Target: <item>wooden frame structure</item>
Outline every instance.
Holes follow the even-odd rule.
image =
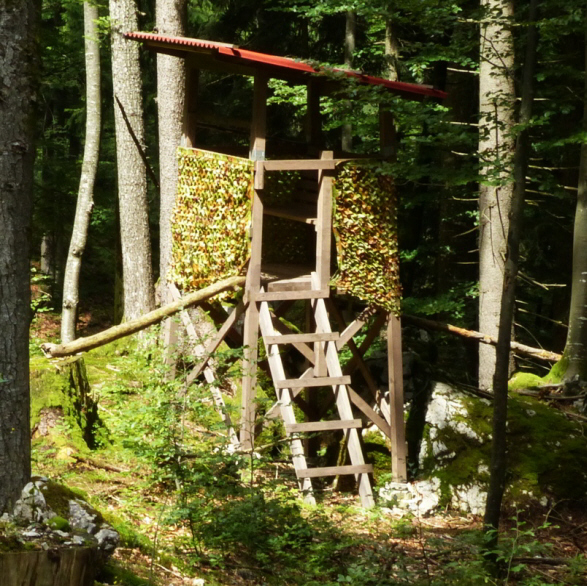
[[[227,44],[142,33],[130,33],[127,37],[144,43],[148,49],[184,58],[187,65],[186,103],[183,132],[183,146],[196,147],[198,123],[197,95],[200,68],[254,76],[254,89],[249,156],[255,163],[250,255],[243,301],[230,316],[215,316],[220,326],[214,338],[205,344],[200,340],[187,314],[182,317],[200,361],[188,378],[188,385],[202,373],[210,384],[215,380],[208,359],[226,335],[241,336],[234,329],[237,319],[244,313],[242,340],[244,351],[240,437],[236,437],[228,420],[232,441],[245,449],[253,449],[256,429],[255,394],[257,384],[258,338],[262,337],[266,350],[268,370],[273,380],[278,400],[265,417],[281,415],[290,441],[292,456],[300,488],[309,502],[314,502],[311,478],[349,474],[356,478],[362,503],[366,508],[374,504],[370,476],[373,467],[365,462],[359,430],[364,426],[353,410],[378,427],[391,441],[393,479],[399,482],[406,481],[406,448],[403,412],[401,325],[399,317],[368,308],[348,325],[333,301],[330,285],[331,273],[333,205],[332,186],[337,161],[333,152],[322,149],[320,97],[340,82],[329,78],[313,76],[316,71],[309,65],[283,58],[242,50]],[[306,159],[266,160],[268,81],[272,76],[307,85],[307,150],[314,157]],[[315,226],[316,235],[315,267],[302,274],[275,271],[268,275],[262,260],[264,219],[269,215]],[[313,194],[294,208],[286,209],[263,205],[266,174],[292,170],[313,174]],[[306,450],[312,443],[299,434],[341,430],[351,464],[317,468],[309,466]],[[385,398],[362,358],[385,323],[389,372],[389,402]],[[391,91],[413,98],[427,96],[442,98],[445,94],[427,87],[394,82],[347,72],[361,82],[384,86]],[[338,419],[297,422],[294,401],[307,413],[317,414],[316,393],[318,388],[330,388],[332,392],[322,413],[335,404]],[[299,300],[306,302],[308,332],[291,332],[278,318],[280,311]],[[395,152],[395,130],[391,114],[383,109],[380,114],[380,157],[391,159]],[[287,377],[281,349],[288,344],[305,359],[305,368],[299,376]],[[351,374],[360,370],[379,412],[352,387]],[[343,370],[339,361],[339,352],[345,345],[351,350],[352,358]],[[371,321],[371,325],[361,346],[357,347],[352,338]],[[220,391],[213,386],[214,401],[222,406]],[[331,318],[337,323],[339,332],[332,329]],[[171,330],[166,337],[173,339]]]

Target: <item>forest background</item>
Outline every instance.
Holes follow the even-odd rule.
[[[189,2],[186,35],[232,43],[258,51],[298,57],[325,64],[346,66],[403,81],[430,84],[449,92],[443,104],[391,101],[400,139],[396,162],[389,164],[400,193],[400,242],[404,313],[431,317],[475,330],[483,316],[478,304],[479,260],[479,185],[502,188],[512,183],[510,152],[503,156],[498,143],[488,157],[479,155],[480,134],[505,123],[499,117],[500,100],[494,101],[495,115],[479,115],[480,28],[485,14],[476,3],[428,1],[416,2],[235,2]],[[525,129],[530,143],[521,236],[515,327],[515,340],[561,353],[565,350],[572,285],[582,274],[573,271],[573,234],[587,230],[586,224],[574,226],[580,182],[581,145],[586,141],[582,123],[585,100],[585,19],[583,3],[577,0],[563,3],[541,2],[537,26],[539,33],[532,118],[529,123],[516,124],[525,48],[527,44],[529,5],[521,2],[507,19],[513,42],[512,62],[505,67],[517,90],[509,104],[515,121],[504,135],[512,141]],[[73,224],[84,141],[84,82],[83,5],[78,0],[42,1],[39,43],[40,59],[32,241],[36,280],[50,275],[50,306],[60,307],[65,263]],[[114,114],[107,7],[98,5],[102,74],[102,138],[89,237],[82,266],[80,311],[89,310],[101,324],[122,319],[122,254],[119,239],[120,226],[129,220],[118,214]],[[356,138],[349,146],[357,153],[372,151],[377,143],[377,107],[369,89],[352,86],[340,100],[325,100],[327,146],[338,145],[349,124]],[[209,76],[199,90],[212,109],[203,136],[212,142],[247,144],[248,132],[222,133],[214,122],[214,117],[246,118],[251,109],[250,81]],[[429,362],[445,377],[478,386],[478,346],[438,336]],[[303,132],[304,93],[276,81],[271,86],[270,127],[277,139],[293,141]],[[141,52],[145,116],[145,151],[156,176],[159,169],[155,63],[152,54]],[[158,267],[159,192],[151,182],[148,196],[153,268]],[[138,2],[139,30],[153,30],[156,19],[152,2]],[[544,365],[518,358],[518,368],[543,375]],[[354,40],[349,60],[349,29]],[[38,299],[34,309],[44,309]]]

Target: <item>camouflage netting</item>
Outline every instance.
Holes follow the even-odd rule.
[[[333,280],[338,288],[374,305],[398,315],[400,311],[401,289],[399,278],[399,259],[397,239],[397,198],[392,178],[367,165],[361,166],[355,163],[347,163],[338,166],[334,182],[335,206],[333,225],[337,242],[338,271]]]
[[[196,149],[178,148],[178,194],[172,218],[172,262],[169,279],[182,289],[201,288],[221,279],[237,275],[241,272],[250,255],[249,229],[251,217],[254,163],[249,160]]]

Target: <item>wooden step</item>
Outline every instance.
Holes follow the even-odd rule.
[[[265,215],[287,219],[308,224],[316,224],[317,218],[317,212],[315,206],[300,204],[294,205],[296,206],[282,207],[265,206],[263,211]]]
[[[362,419],[354,419],[352,420],[335,420],[325,421],[307,422],[292,424],[286,424],[285,428],[287,433],[301,432],[313,432],[357,428],[362,428]]]
[[[339,376],[337,377],[316,377],[312,378],[276,380],[275,385],[276,389],[286,389],[329,386],[348,385],[351,381],[350,376]]]
[[[288,291],[281,291],[263,292],[255,293],[251,292],[250,296],[252,300],[259,302],[264,301],[283,301],[290,300],[313,299],[323,299],[328,298],[330,294],[330,288],[326,288],[324,289],[298,290]]]
[[[271,336],[265,336],[264,341],[268,344],[284,344],[303,343],[326,342],[338,341],[339,335],[337,332],[329,332],[327,333],[312,333],[290,334]]]
[[[298,478],[313,478],[331,476],[372,473],[374,467],[370,464],[363,464],[359,465],[337,466],[330,467],[313,468],[296,471]]]
[[[268,292],[283,291],[306,291],[312,289],[311,280],[311,275],[308,274],[297,277],[288,279],[282,279],[268,283],[267,288]]]

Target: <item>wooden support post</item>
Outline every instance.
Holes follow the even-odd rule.
[[[321,114],[320,105],[320,92],[318,80],[310,80],[307,85],[307,106],[306,129],[306,138],[309,148],[310,153],[319,152],[321,147],[322,139]]]
[[[255,190],[253,198],[251,234],[251,256],[248,269],[245,293],[245,303],[249,303],[245,316],[243,342],[244,346],[241,421],[240,440],[244,449],[252,449],[254,444],[255,416],[255,395],[257,376],[259,313],[259,306],[255,298],[261,289],[261,264],[263,221],[263,206],[260,196],[263,184],[263,165],[255,165]],[[253,113],[251,129],[250,158],[255,161],[262,161],[265,157],[267,77],[258,73],[254,81],[254,90]]]
[[[401,321],[399,317],[390,314],[387,327],[388,366],[390,405],[392,456],[392,475],[394,482],[407,482],[405,430],[404,419],[402,348],[401,333]]]
[[[379,114],[380,144],[380,148],[381,156],[386,159],[395,160],[397,153],[397,136],[393,114],[382,105],[380,105]]]
[[[200,70],[191,66],[188,61],[187,65],[186,82],[186,97],[184,111],[182,146],[190,148],[194,148],[196,139],[196,121],[197,99],[199,84],[199,76]]]

